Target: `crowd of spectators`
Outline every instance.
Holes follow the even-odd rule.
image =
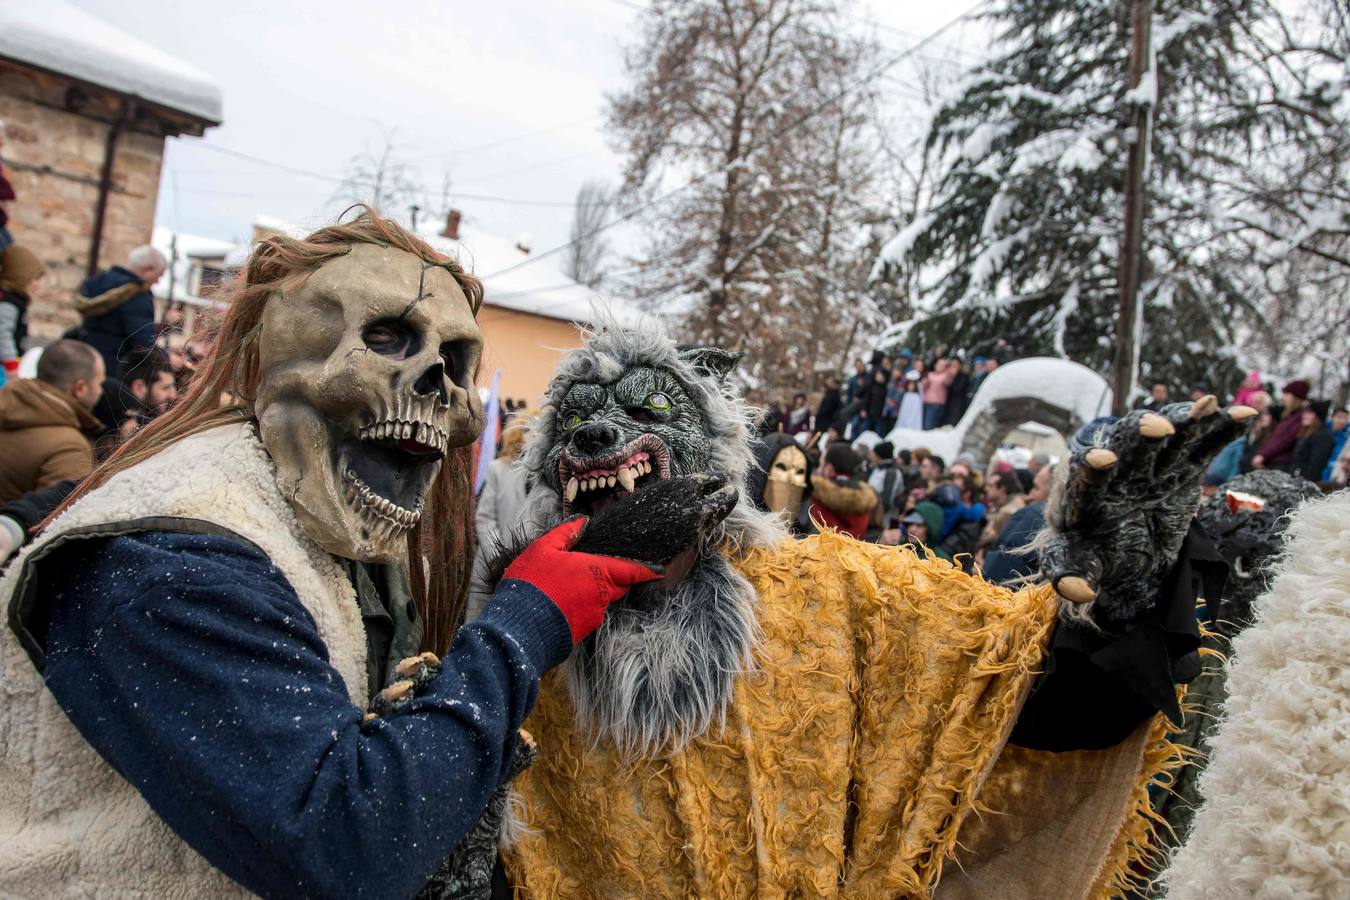
[[[183,335],[181,310],[171,306],[157,323],[151,289],[168,268],[164,256],[148,244],[131,250],[126,262],[89,277],[69,300],[81,323],[39,350],[31,378],[19,378],[20,365],[29,349],[28,306],[34,287],[46,272],[41,262],[23,243],[5,231],[6,244],[0,252],[0,418],[0,563],[23,541],[24,536],[111,452],[174,404],[210,348],[204,336]]]
[[[768,402],[761,392],[753,392],[748,399],[753,407],[764,410],[759,431],[823,436],[833,429],[837,436],[852,440],[868,430],[884,438],[896,427],[914,430],[929,430],[958,423],[984,379],[1000,365],[1012,359],[1012,348],[1000,339],[982,353],[953,353],[942,345],[926,356],[905,348],[893,354],[879,351],[854,363],[853,374],[845,381],[831,374],[825,381],[820,399],[812,413],[807,393],[798,390],[788,402]]]
[[[1313,397],[1309,382],[1302,379],[1287,381],[1276,396],[1274,383],[1262,382],[1259,372],[1252,372],[1227,399],[1254,408],[1259,415],[1248,434],[1225,447],[1207,470],[1205,481],[1206,493],[1213,493],[1237,475],[1259,469],[1279,469],[1329,488],[1344,486],[1350,479],[1350,446],[1347,442],[1350,414],[1344,406],[1333,406],[1329,400]],[[1169,395],[1166,385],[1153,385],[1153,397]],[[1191,393],[1208,393],[1203,386],[1196,386]]]
[[[825,444],[805,446],[811,469],[810,489],[792,526],[799,533],[807,533],[825,526],[883,545],[911,545],[970,570],[980,565],[992,580],[1011,581],[1033,574],[1037,567],[1035,554],[1024,549],[1044,522],[1044,504],[1050,488],[1051,459],[1043,454],[1032,455],[1022,469],[997,459],[985,468],[967,453],[950,463],[924,448],[896,450],[890,442],[881,441],[866,449],[842,439]],[[784,438],[767,435],[763,440]]]

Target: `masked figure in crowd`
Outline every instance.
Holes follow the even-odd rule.
[[[517,728],[534,703],[539,676],[565,658],[630,584],[658,577],[648,565],[573,552],[581,521],[552,532],[516,559],[480,618],[456,635],[472,551],[472,445],[484,422],[473,380],[482,344],[474,317],[482,295],[479,281],[391,222],[366,214],[298,240],[280,236],[264,240],[250,256],[213,349],[183,401],[139,432],[78,490],[0,580],[8,627],[0,638],[4,693],[0,727],[0,894],[7,896],[410,896],[418,892],[480,819],[502,780],[518,766]],[[695,537],[700,523],[664,516],[660,538],[674,552]],[[640,522],[626,537],[640,544],[645,529]]]
[[[539,745],[538,761],[514,782],[523,829],[504,855],[509,878],[526,896],[747,897],[759,895],[893,897],[1102,896],[1121,886],[1148,843],[1147,784],[1174,761],[1160,710],[1179,720],[1175,686],[1197,672],[1196,584],[1205,564],[1192,549],[1203,537],[1189,530],[1206,460],[1241,431],[1251,409],[1218,410],[1213,398],[1096,424],[1072,458],[1053,500],[1042,556],[1048,583],[1013,593],[910,550],[859,543],[831,531],[792,540],[780,515],[760,508],[744,490],[754,464],[745,411],[726,386],[736,355],[710,348],[680,351],[655,323],[637,329],[611,328],[562,360],[522,460],[529,472],[526,535],[544,534],[574,515],[592,515],[587,551],[650,558],[626,537],[649,514],[643,496],[690,477],[712,478],[718,502],[739,488],[739,500],[709,516],[700,541],[674,558],[661,581],[637,586],[580,646],[567,667],[546,677],[527,727]]]
[[[800,513],[811,493],[811,461],[801,446],[793,437],[780,433],[774,433],[755,440],[752,445],[754,464],[747,475],[747,495],[758,509],[778,515],[790,527],[798,527]]]

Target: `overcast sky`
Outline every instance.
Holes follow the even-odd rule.
[[[626,0],[496,0],[490,4],[445,0],[330,0],[322,4],[297,0],[234,0],[225,4],[195,0],[73,0],[74,4],[207,71],[223,89],[225,123],[202,138],[169,139],[157,223],[202,236],[246,240],[257,214],[317,225],[335,214],[333,178],[344,175],[353,154],[381,145],[383,131],[392,131],[401,157],[414,166],[427,189],[437,193],[447,171],[455,191],[512,200],[455,199],[469,223],[509,238],[528,231],[537,250],[566,242],[575,190],[589,178],[616,183],[621,165],[601,131],[604,96],[623,87],[622,48],[633,34],[639,6]],[[873,10],[858,6],[856,22],[879,15],[876,37],[891,51],[905,48],[976,4],[971,0],[953,4],[892,0]],[[979,25],[954,29],[925,55],[970,60],[978,51]],[[227,155],[226,149],[316,174],[315,178]],[[909,73],[897,66],[887,83],[902,97]]]

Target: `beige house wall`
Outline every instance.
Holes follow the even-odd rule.
[[[489,298],[480,311],[477,321],[484,336],[483,362],[480,375],[480,385],[490,386],[494,370],[501,369],[501,398],[527,399],[529,409],[536,410],[562,353],[582,345],[581,329],[570,322],[493,306]]]

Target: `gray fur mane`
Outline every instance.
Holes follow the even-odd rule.
[[[697,406],[712,446],[708,472],[722,476],[741,491],[734,510],[704,542],[690,574],[673,589],[643,584],[610,609],[601,628],[582,645],[569,663],[568,682],[579,722],[597,740],[608,738],[625,757],[673,752],[720,723],[730,702],[736,676],[749,668],[758,638],[755,590],[727,561],[750,547],[774,546],[788,537],[780,518],[755,508],[745,487],[755,460],[750,448],[749,409],[718,377],[701,369],[681,353],[658,320],[647,318],[628,328],[609,321],[581,347],[565,355],[547,391],[519,463],[527,472],[526,508],[521,525],[531,540],[563,520],[559,492],[539,476],[557,439],[557,407],[577,383],[613,384],[634,367],[663,368],[678,380]]]
[[[754,590],[715,549],[707,549],[685,579],[669,590],[645,585],[609,610],[600,628],[578,648],[568,665],[568,682],[578,722],[596,740],[609,737],[624,760],[677,751],[723,722],[736,677],[750,668],[752,651],[758,640]]]

